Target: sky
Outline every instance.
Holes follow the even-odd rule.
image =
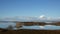
[[[31,16],[29,17],[34,16],[40,17],[43,16],[43,15],[47,17],[51,17],[55,18],[56,17],[60,17],[60,0],[0,0],[0,18],[4,17],[2,18],[6,17],[10,17],[23,16]]]

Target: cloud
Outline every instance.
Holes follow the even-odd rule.
[[[60,17],[57,18],[60,19]]]
[[[60,21],[60,17],[57,18],[47,17],[44,15],[42,15],[38,17],[37,16],[33,17],[25,16],[21,16],[9,17],[5,17],[0,19],[0,21],[40,21],[38,22],[43,21]],[[45,22],[48,23],[52,23],[50,22]]]
[[[45,18],[45,15],[42,15],[38,18],[43,18],[41,19]]]
[[[13,17],[5,17],[2,19],[0,19],[0,20],[5,21],[28,21],[29,19],[29,21],[33,19],[31,18],[35,18],[34,17],[24,16],[17,16]]]
[[[26,20],[30,20],[34,17],[25,17]]]
[[[47,17],[47,20],[52,20],[52,18],[51,17]]]
[[[40,15],[42,16],[39,16],[40,21],[41,20],[45,20],[46,19],[45,15]]]

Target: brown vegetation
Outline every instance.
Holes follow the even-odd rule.
[[[24,25],[26,26],[30,26],[34,25],[34,22],[25,22]]]
[[[16,26],[17,28],[22,27],[23,23],[19,22],[15,24],[17,25]]]
[[[28,26],[37,25],[43,25],[41,26],[48,25],[53,25],[60,26],[60,22],[53,23],[49,23],[41,22],[21,22],[17,23],[18,25],[19,26],[23,25]],[[20,24],[19,25],[19,23],[20,23]],[[24,23],[25,24],[23,24],[23,23]]]
[[[0,29],[1,30],[3,31],[0,31],[0,34],[60,34],[60,30],[25,30],[27,29],[19,30],[10,30]]]
[[[56,26],[60,26],[60,22],[56,22],[55,24]]]

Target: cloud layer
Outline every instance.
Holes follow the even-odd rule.
[[[11,17],[7,17],[0,19],[0,21],[60,21],[60,17],[57,18],[47,17],[44,15],[42,15],[38,17],[33,17],[25,16],[21,16]]]

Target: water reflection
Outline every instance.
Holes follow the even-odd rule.
[[[60,26],[50,25],[52,26],[48,25],[44,25],[46,26],[23,26],[24,29],[35,29],[39,30],[40,29],[51,30],[59,30],[60,28]]]
[[[9,26],[10,25],[14,26],[13,27],[17,24],[15,23],[10,22],[6,23],[0,23],[0,28],[5,28]]]
[[[60,30],[60,26],[51,25],[47,25],[43,26],[33,25],[35,26],[24,26],[20,29],[34,29],[39,30],[40,29],[51,30]],[[0,23],[0,28],[6,28],[10,25],[12,25],[14,28],[15,30],[16,28],[15,29],[16,23],[9,22],[7,23]]]

